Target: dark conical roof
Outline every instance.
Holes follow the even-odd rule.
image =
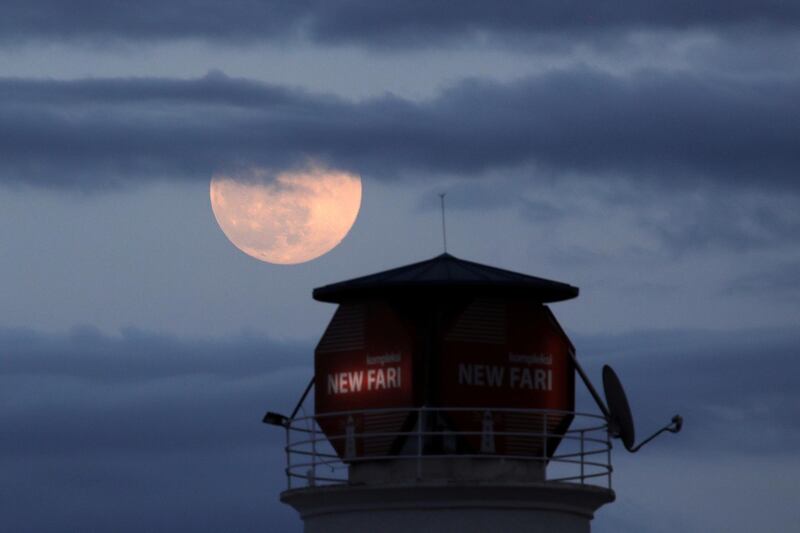
[[[455,292],[461,294],[477,294],[517,296],[544,303],[566,300],[578,296],[579,289],[568,284],[527,275],[460,259],[446,253],[428,260],[349,280],[313,289],[313,298],[319,301],[337,303],[356,299],[391,296],[402,296],[406,297],[445,292]]]

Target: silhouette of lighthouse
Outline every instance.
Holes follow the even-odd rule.
[[[608,410],[576,360],[574,348],[547,304],[577,297],[577,287],[459,259],[446,253],[429,260],[314,289],[314,299],[339,305],[314,353],[315,376],[290,417],[268,412],[264,421],[286,428],[287,486],[280,499],[298,511],[307,533],[372,532],[588,532],[596,509],[616,499],[612,488],[611,437],[621,437],[629,450],[633,450],[633,427],[624,392],[609,368]],[[575,412],[575,376],[577,372],[599,405],[600,414]],[[297,416],[310,391],[315,397],[313,415]],[[663,431],[678,431],[681,422],[678,416]]]

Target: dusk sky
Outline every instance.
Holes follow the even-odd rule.
[[[641,436],[683,414],[684,432],[660,438],[634,456],[617,446],[614,453],[616,502],[597,512],[594,532],[795,531],[800,514],[800,3],[775,0],[562,2],[206,1],[3,0],[0,14],[0,532],[301,532],[301,520],[277,499],[285,487],[282,431],[259,423],[265,410],[289,412],[313,373],[313,349],[336,307],[311,300],[312,288],[432,257],[443,252],[438,194],[447,193],[447,250],[457,257],[569,283],[581,290],[579,298],[550,306],[573,341],[589,375],[599,383],[602,364],[611,363],[626,385]],[[229,242],[214,219],[209,198],[211,176],[247,167],[289,171],[313,164],[361,175],[363,189],[359,216],[342,244],[317,259],[296,265],[273,265],[248,257]],[[594,409],[582,388],[578,404]]]

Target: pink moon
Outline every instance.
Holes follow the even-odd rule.
[[[214,175],[210,184],[210,197],[212,210],[219,226],[231,243],[247,255],[268,263],[288,265],[306,262],[322,256],[338,245],[352,228],[360,209],[362,193],[361,177],[357,174],[315,166],[303,170],[286,172],[271,176],[261,169],[253,169],[243,176]]]

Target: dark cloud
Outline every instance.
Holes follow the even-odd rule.
[[[788,248],[796,245],[796,236],[800,230],[800,214],[797,209],[798,197],[794,201],[773,197],[761,198],[718,187],[703,195],[691,194],[677,195],[659,206],[654,206],[639,217],[642,226],[651,230],[669,252],[679,255],[689,252],[726,250],[740,253],[745,251]]]
[[[294,514],[276,502],[283,487],[283,432],[259,422],[265,410],[289,411],[310,377],[310,345],[276,343],[265,338],[244,337],[212,341],[191,341],[133,331],[111,338],[86,327],[66,335],[46,335],[24,330],[0,330],[0,352],[3,362],[0,389],[0,485],[6,489],[0,505],[0,530],[21,532],[114,531],[300,531]]]
[[[800,93],[800,78],[765,81],[730,80],[647,72],[619,78],[583,68],[546,74],[507,84],[468,79],[445,90],[434,99],[419,102],[388,96],[356,102],[228,77],[216,72],[195,80],[150,79],[87,79],[72,81],[5,79],[0,81],[0,179],[5,183],[92,189],[166,178],[206,180],[216,170],[257,163],[272,169],[302,164],[311,157],[382,179],[411,175],[449,174],[468,177],[527,164],[545,175],[623,176],[671,187],[710,181],[733,187],[741,185],[796,190],[800,168],[800,111],[795,94]]]
[[[0,330],[3,372],[0,378],[0,482],[6,490],[0,502],[0,523],[4,530],[19,532],[104,531],[300,531],[300,523],[293,511],[278,503],[278,493],[284,488],[282,432],[259,422],[266,408],[287,412],[301,392],[311,369],[312,345],[285,345],[262,338],[244,337],[213,341],[190,341],[132,331],[111,338],[86,328],[66,335],[46,335],[30,331]],[[798,334],[794,331],[757,331],[726,334],[696,331],[668,331],[574,338],[587,371],[599,384],[600,364],[611,362],[625,382],[642,436],[664,423],[677,411],[686,416],[686,429],[680,435],[663,437],[635,458],[648,462],[658,450],[700,454],[759,453],[761,457],[795,451],[800,443],[800,394],[796,388]],[[581,407],[596,412],[581,388]],[[691,466],[696,475],[703,475],[702,467]]]
[[[726,292],[734,294],[760,294],[781,300],[796,302],[800,292],[800,261],[795,260],[772,265],[764,266],[757,272],[752,272],[732,280],[725,288]]]
[[[488,3],[476,0],[457,3],[416,1],[400,2],[353,0],[320,0],[289,2],[235,0],[222,3],[201,0],[165,1],[145,0],[132,4],[88,0],[67,5],[56,0],[12,0],[3,3],[0,13],[0,33],[8,43],[26,39],[66,40],[156,40],[194,38],[231,42],[265,41],[301,38],[321,43],[392,47],[417,47],[456,40],[517,39],[543,34],[569,33],[573,39],[588,33],[617,33],[629,30],[656,29],[677,30],[703,28],[752,27],[795,28],[800,18],[800,9],[793,2],[748,0],[736,2],[644,1],[628,0],[610,3],[527,1],[503,1]]]
[[[235,379],[270,373],[277,368],[303,367],[308,365],[307,353],[310,347],[297,343],[279,343],[256,336],[231,339],[193,340],[180,340],[170,336],[152,334],[131,328],[125,329],[119,337],[109,337],[90,327],[77,327],[67,335],[49,335],[24,329],[0,329],[0,344],[5,355],[3,370],[5,376],[45,376],[57,378],[92,380],[105,383],[133,383],[150,380],[169,379],[187,375],[208,375],[223,376]]]
[[[190,341],[129,331],[120,337],[106,337],[90,329],[79,329],[68,335],[47,335],[21,330],[0,330],[0,351],[3,355],[3,396],[6,400],[0,415],[3,424],[15,430],[0,437],[0,449],[11,454],[48,453],[101,453],[118,451],[159,453],[183,450],[190,452],[260,445],[265,442],[259,423],[265,409],[291,411],[293,398],[303,390],[311,376],[311,346],[276,343],[263,338],[239,338],[226,340]]]

